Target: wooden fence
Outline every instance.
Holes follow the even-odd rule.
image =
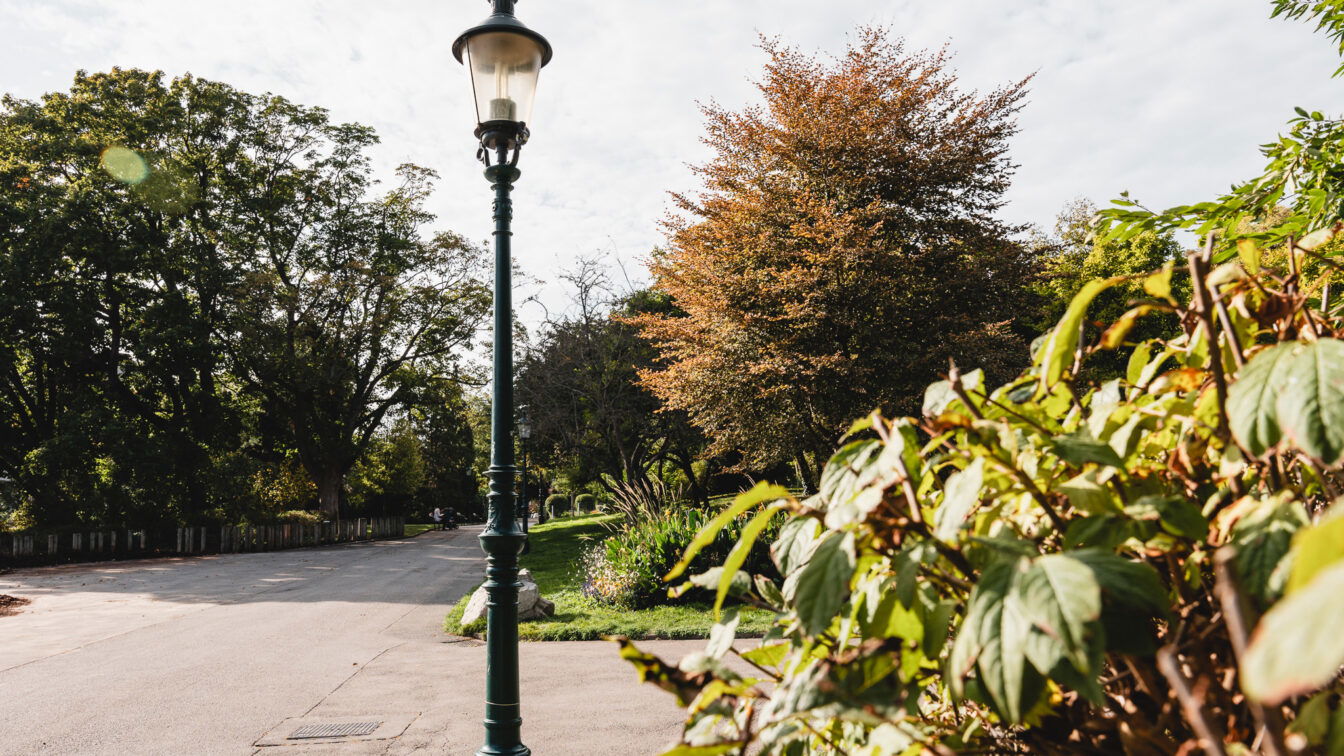
[[[52,534],[18,533],[0,533],[0,566],[38,565],[71,562],[197,554],[256,552],[379,539],[403,537],[405,520],[402,516],[377,518],[362,518],[309,525],[291,524],[256,526],[205,526],[146,529],[130,529]]]

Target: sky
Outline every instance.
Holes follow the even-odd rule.
[[[658,222],[669,209],[668,192],[696,189],[689,165],[706,160],[698,101],[739,108],[759,99],[753,84],[765,59],[757,40],[767,35],[820,55],[839,54],[860,24],[887,25],[913,49],[948,47],[965,88],[985,91],[1035,73],[1010,153],[1019,166],[1003,217],[1048,228],[1065,201],[1081,196],[1103,203],[1125,190],[1152,207],[1208,200],[1262,167],[1257,146],[1274,138],[1297,106],[1338,114],[1343,81],[1330,78],[1338,62],[1332,44],[1303,23],[1269,19],[1269,0],[699,0],[518,0],[517,16],[552,41],[555,59],[542,73],[515,201],[515,257],[527,276],[516,295],[525,324],[562,312],[566,298],[559,275],[583,255],[604,254],[619,286],[647,280],[642,263],[663,238]],[[484,0],[0,0],[0,90],[26,99],[69,87],[75,71],[135,67],[220,80],[251,93],[271,92],[300,103],[327,107],[335,120],[371,124],[383,139],[373,156],[381,177],[405,161],[431,167],[442,176],[430,205],[439,226],[485,241],[492,230],[489,188],[475,162],[474,117],[467,73],[450,55],[453,38],[490,12]]]

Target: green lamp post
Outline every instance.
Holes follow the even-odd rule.
[[[516,166],[519,153],[529,136],[528,126],[539,70],[550,61],[552,50],[547,40],[513,16],[514,0],[492,0],[493,14],[458,37],[452,48],[456,60],[465,62],[470,72],[477,117],[478,158],[486,165],[484,175],[494,188],[495,259],[491,450],[487,526],[479,539],[487,556],[487,639],[485,740],[477,756],[530,756],[530,750],[522,744],[518,651],[518,556],[526,542],[526,533],[519,528],[514,495],[512,328],[510,222],[512,217],[511,190],[520,174]]]

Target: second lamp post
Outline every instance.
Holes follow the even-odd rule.
[[[485,739],[477,756],[530,756],[530,750],[522,744],[518,652],[518,556],[526,542],[526,533],[519,529],[514,494],[512,327],[511,284],[511,189],[520,174],[516,166],[520,150],[529,137],[528,124],[539,71],[551,59],[551,47],[544,37],[524,25],[513,14],[514,0],[492,0],[493,12],[485,21],[467,30],[453,43],[453,55],[470,70],[477,120],[478,156],[485,165],[485,176],[494,189],[494,301],[491,442],[487,526],[479,539],[487,556],[487,638]]]

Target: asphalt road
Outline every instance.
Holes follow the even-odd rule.
[[[484,565],[474,528],[405,539],[280,552],[43,568],[0,575],[0,592],[33,600],[20,614],[0,618],[0,754],[265,754],[410,753],[471,754],[480,745],[484,665],[483,645],[444,634],[441,621],[453,603],[481,582]],[[536,754],[655,754],[675,738],[681,715],[668,695],[638,683],[610,643],[528,643],[522,647],[524,740]],[[365,738],[289,739],[304,724],[382,723]],[[674,658],[703,644],[699,642],[641,644]]]

